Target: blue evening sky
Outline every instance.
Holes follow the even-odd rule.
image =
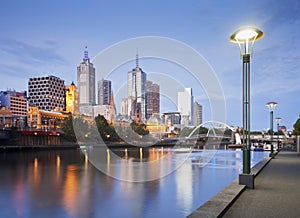
[[[267,130],[269,126],[269,113],[264,104],[270,101],[279,102],[273,117],[282,117],[282,123],[290,130],[299,116],[300,97],[300,79],[299,75],[300,63],[300,45],[298,41],[300,37],[300,2],[296,0],[277,1],[273,0],[266,0],[251,2],[247,1],[187,0],[182,1],[166,0],[138,1],[66,0],[54,0],[48,1],[32,0],[22,1],[12,0],[2,2],[0,9],[1,14],[0,23],[0,90],[11,88],[18,91],[27,90],[28,77],[48,75],[55,75],[65,80],[67,85],[76,80],[76,68],[82,60],[84,47],[88,46],[89,55],[91,59],[104,49],[121,41],[140,36],[157,36],[168,37],[182,42],[192,47],[204,57],[214,70],[223,89],[226,101],[227,124],[241,126],[241,63],[238,46],[229,42],[229,36],[241,26],[253,25],[261,29],[266,34],[263,39],[255,43],[253,56],[251,60],[251,130]],[[172,74],[174,78],[180,80],[185,87],[192,87],[197,101],[204,105],[204,121],[210,120],[210,110],[209,101],[200,87],[194,87],[193,79],[186,76],[185,81],[181,81],[182,75],[189,75],[185,70],[173,64],[152,61],[140,59],[140,66],[147,72],[151,71],[160,74]],[[133,61],[119,68],[113,77],[113,86],[115,94],[126,80],[127,71],[131,70],[135,65]],[[161,112],[176,110],[176,103],[172,103],[162,100]],[[169,87],[166,79],[164,83],[160,83],[161,89]],[[133,59],[136,48],[132,48]]]

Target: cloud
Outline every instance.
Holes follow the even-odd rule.
[[[41,46],[37,46],[13,39],[0,39],[0,51],[9,55],[24,64],[30,64],[28,65],[37,64],[50,64],[48,63],[61,65],[67,62],[66,61],[66,60],[56,53],[57,45],[54,41],[46,41],[46,43],[45,44]]]
[[[60,47],[58,43],[50,40],[46,41],[40,46],[27,43],[18,40],[12,39],[5,39],[1,38],[0,41],[0,72],[2,79],[5,76],[7,83],[13,81],[17,78],[21,79],[25,81],[30,77],[43,75],[50,74],[60,75],[62,71],[67,72],[67,68],[69,67],[69,63],[57,53],[57,52]],[[24,86],[26,86],[27,82],[23,84],[16,84],[14,82],[10,83],[17,89],[20,88],[24,89]],[[5,81],[0,82],[0,90],[6,87],[7,85]]]

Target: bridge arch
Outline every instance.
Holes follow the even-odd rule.
[[[208,124],[214,123],[219,125],[223,125],[225,129],[226,128],[227,128],[234,132],[236,131],[236,128],[230,126],[225,123],[219,121],[215,121],[211,120],[212,121],[207,121],[199,125],[191,132],[187,138],[189,138],[201,127],[203,127]],[[211,129],[215,137],[217,135],[213,127],[213,125]],[[208,131],[207,136],[209,135],[210,131]]]

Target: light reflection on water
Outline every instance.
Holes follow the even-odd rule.
[[[180,167],[172,173],[160,179],[148,182],[126,182],[117,180],[102,173],[89,163],[87,155],[78,150],[35,151],[31,152],[0,153],[0,170],[1,174],[0,185],[0,209],[1,217],[167,217],[185,217],[202,204],[234,180],[242,170],[242,156],[241,151],[218,151],[208,164],[203,165],[201,152],[187,153],[174,153],[173,149],[151,149],[142,151],[129,149],[113,151],[132,162],[140,160],[159,160],[162,156],[169,157],[170,167],[174,167],[176,162],[188,158]],[[252,160],[252,165],[269,154],[261,152],[256,152],[251,154]],[[134,173],[130,168],[125,170],[124,166],[119,166],[114,173]],[[154,173],[161,169],[157,168],[148,169],[147,173]],[[131,167],[127,163],[126,168]]]

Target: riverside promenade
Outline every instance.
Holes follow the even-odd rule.
[[[245,218],[250,217],[256,218],[265,217],[279,218],[280,217],[288,217],[292,218],[300,217],[300,156],[295,152],[282,150],[273,158],[267,158],[252,169],[255,179],[255,189],[247,189],[242,185],[238,185],[238,180],[235,181],[210,200],[193,212],[189,217],[241,217]]]

